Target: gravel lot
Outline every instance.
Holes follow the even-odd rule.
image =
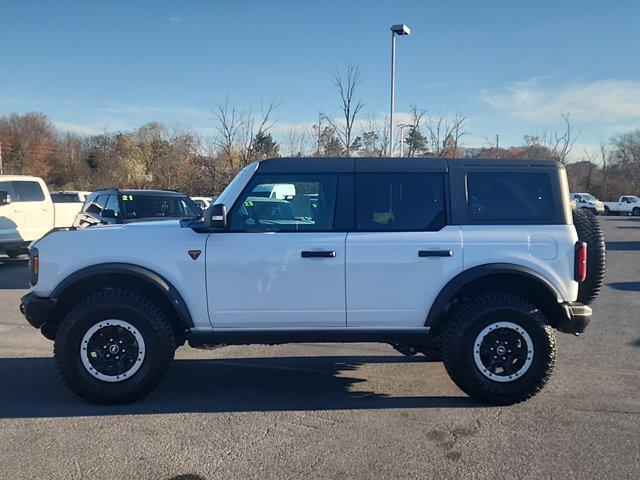
[[[465,478],[640,478],[640,217],[603,217],[608,246],[608,271],[605,290],[594,305],[595,315],[589,330],[579,338],[559,333],[559,360],[552,381],[540,395],[521,405],[503,408],[486,407],[470,400],[450,381],[441,363],[426,363],[422,357],[405,358],[387,346],[374,344],[229,347],[210,351],[181,348],[167,378],[148,398],[130,406],[98,407],[77,399],[60,383],[52,359],[52,344],[26,323],[18,310],[19,297],[26,292],[26,262],[0,258],[0,477],[15,479],[128,478],[144,479],[285,478]]]

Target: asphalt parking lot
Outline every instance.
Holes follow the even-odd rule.
[[[548,387],[531,401],[512,407],[488,407],[469,400],[449,379],[441,363],[426,363],[423,357],[406,358],[382,344],[227,347],[209,351],[181,348],[167,378],[150,396],[133,405],[105,408],[80,401],[60,383],[52,359],[52,344],[29,326],[18,311],[18,299],[26,292],[26,261],[0,258],[0,477],[13,479],[94,478],[337,478],[474,478],[640,478],[640,217],[603,217],[608,247],[608,270],[605,289],[594,305],[595,317],[588,331],[580,337],[558,334],[559,357],[555,373]]]

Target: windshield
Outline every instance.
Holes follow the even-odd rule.
[[[597,200],[593,195],[589,194],[582,194],[581,196],[585,199],[591,201],[597,201]]]
[[[123,207],[122,218],[127,219],[158,218],[196,218],[200,216],[202,212],[198,206],[189,198],[185,196],[146,194],[122,194],[121,197]]]

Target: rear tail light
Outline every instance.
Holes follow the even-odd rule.
[[[584,242],[576,242],[575,251],[575,270],[574,274],[576,282],[581,282],[585,281],[587,273],[587,244]]]
[[[31,247],[29,250],[29,281],[32,286],[36,285],[38,281],[39,269],[39,254],[37,248]]]

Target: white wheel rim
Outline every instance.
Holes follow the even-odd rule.
[[[529,369],[533,361],[534,353],[533,341],[528,333],[520,326],[511,322],[495,322],[484,328],[477,336],[474,342],[473,352],[476,366],[482,375],[494,381],[503,383],[514,381],[523,376]],[[496,374],[489,370],[482,360],[480,352],[483,340],[492,332],[501,328],[516,331],[522,338],[526,345],[527,353],[525,361],[517,371],[509,375],[502,375]]]
[[[102,381],[113,383],[123,381],[129,378],[137,372],[142,365],[146,351],[144,339],[138,329],[131,324],[125,321],[114,319],[108,319],[100,322],[94,325],[87,331],[82,339],[80,347],[80,355],[82,363],[86,370],[94,377]],[[91,364],[87,347],[92,336],[101,329],[112,326],[118,326],[127,330],[135,339],[138,345],[138,353],[134,363],[129,369],[124,372],[117,375],[107,375],[99,371]]]

